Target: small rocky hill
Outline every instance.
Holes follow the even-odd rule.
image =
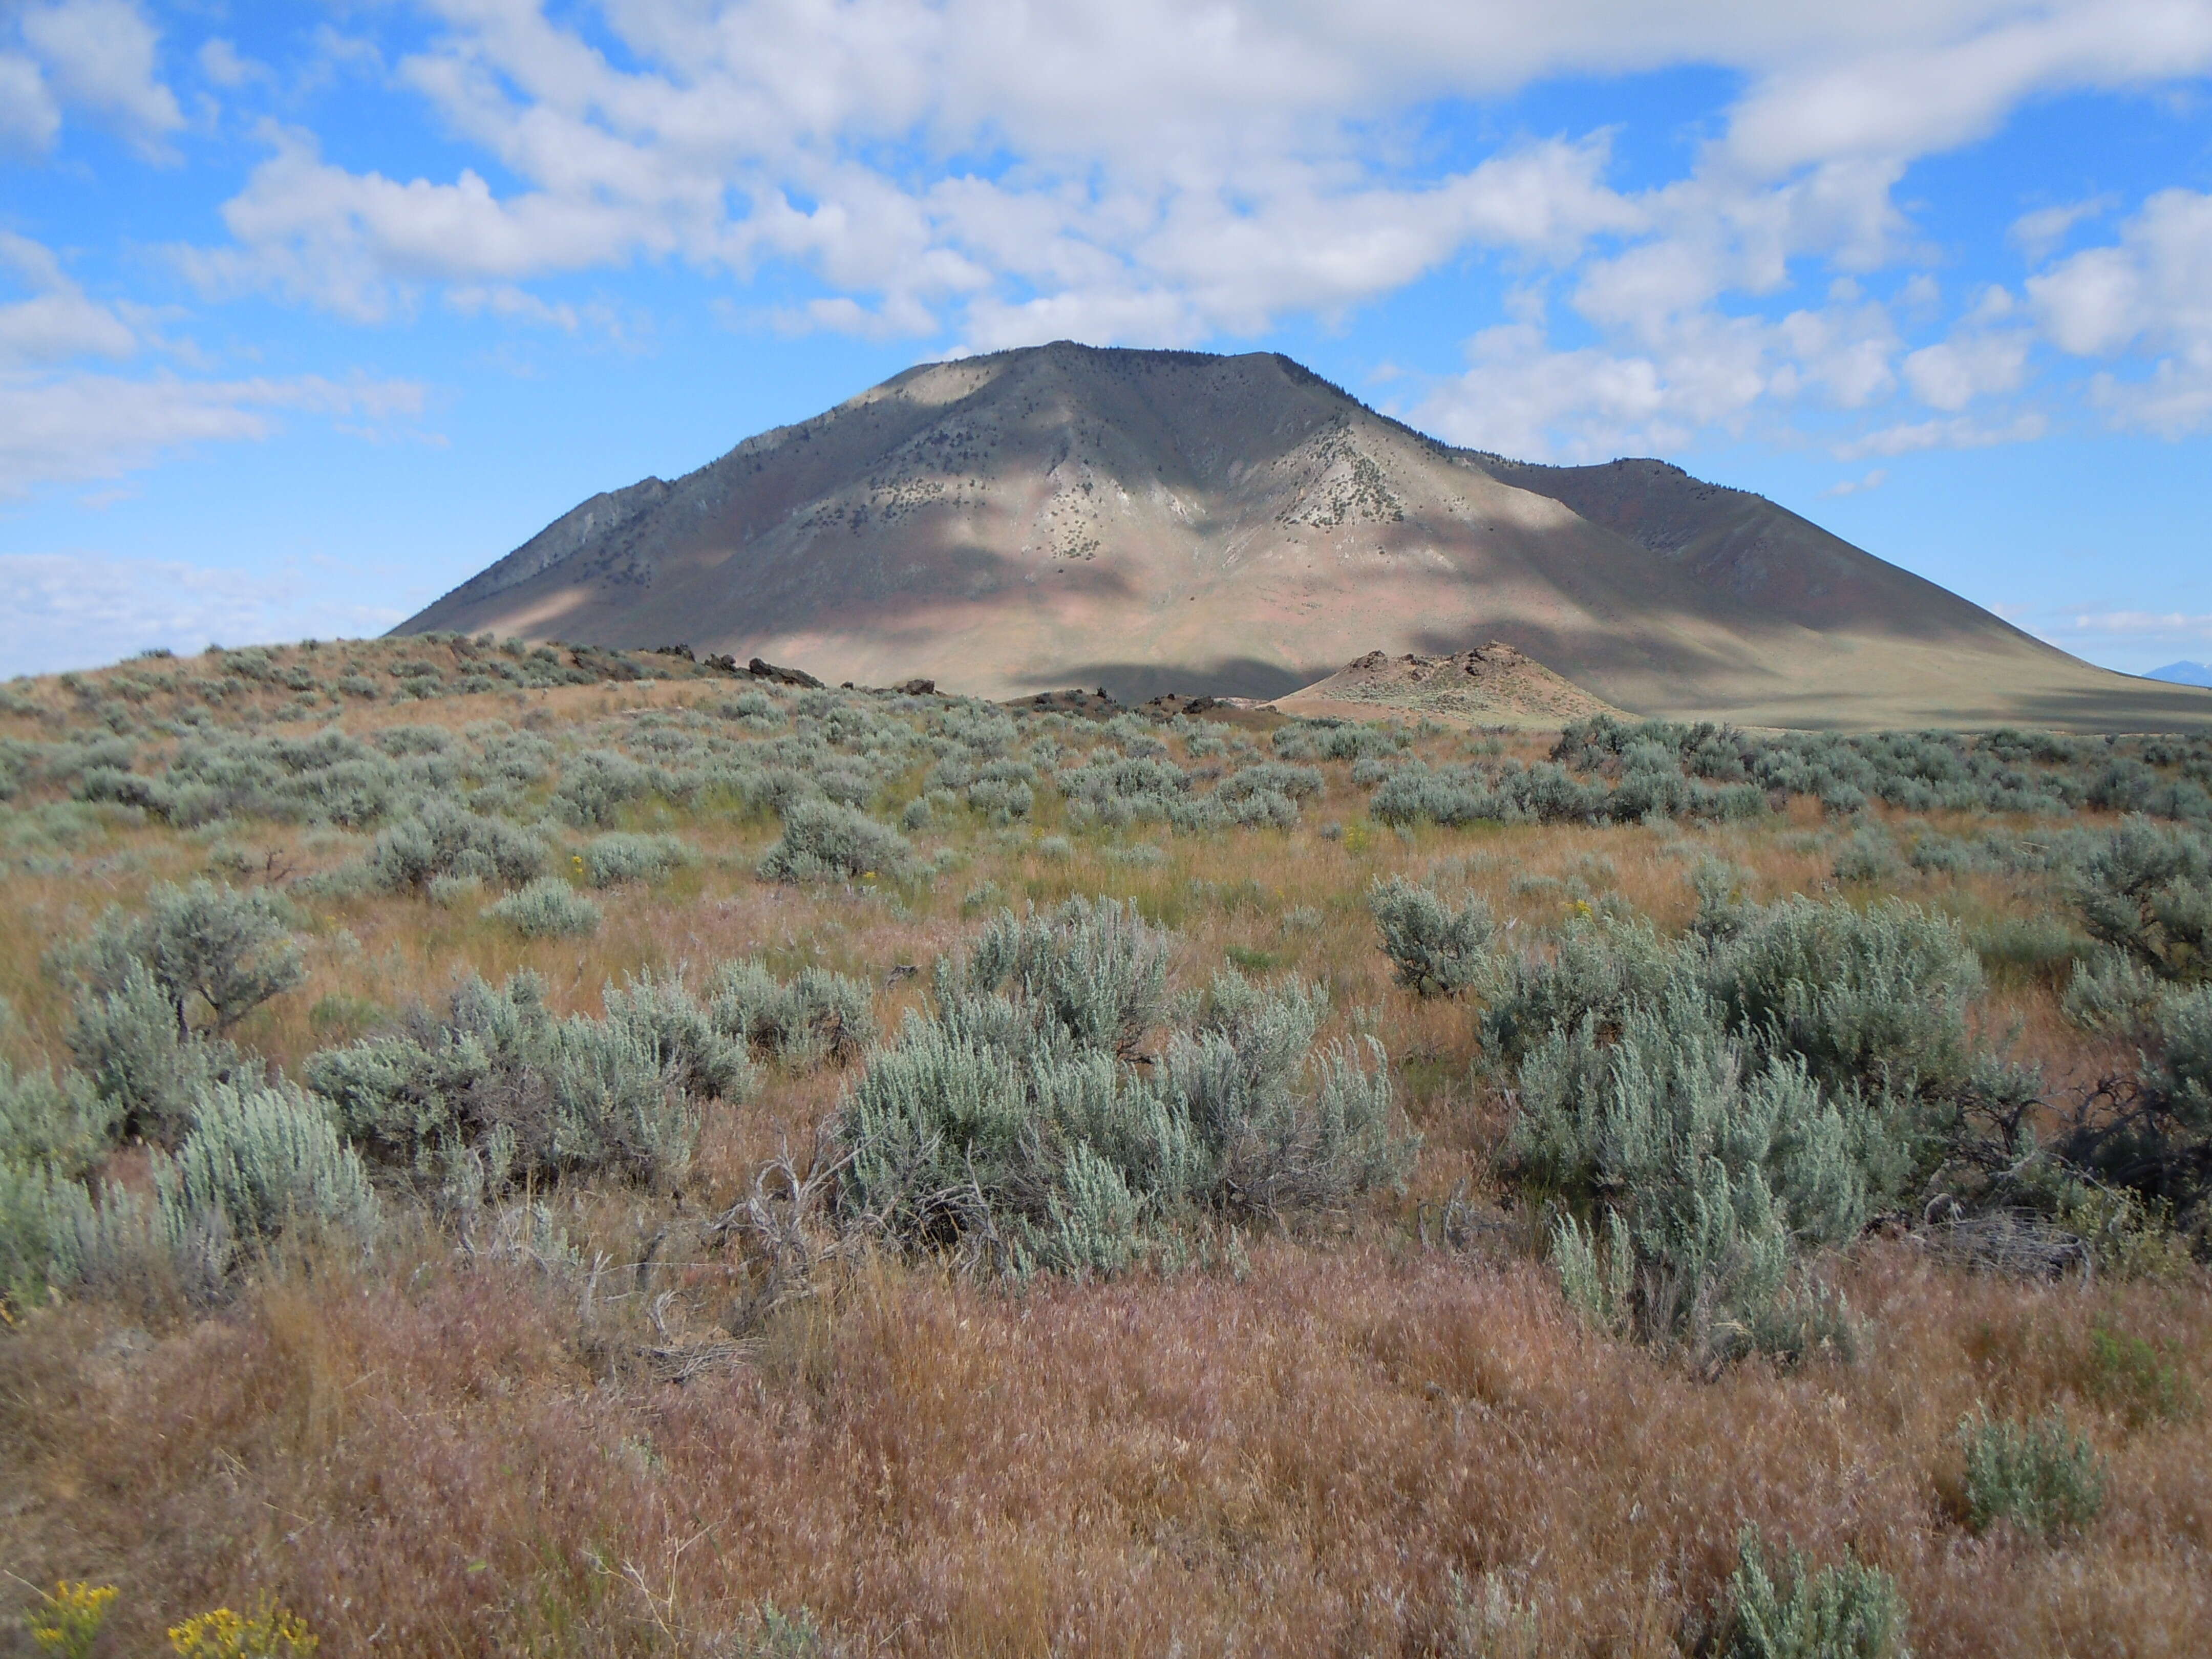
[[[1624,715],[1625,712],[1591,695],[1501,641],[1459,653],[1434,658],[1409,653],[1394,658],[1379,650],[1357,659],[1334,674],[1273,702],[1285,714],[1310,717],[1430,719],[1453,725],[1555,728],[1600,714]]]

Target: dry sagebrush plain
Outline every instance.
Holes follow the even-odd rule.
[[[2212,1631],[2212,1298],[2202,1261],[2212,1095],[2212,742],[2039,736],[1779,737],[1598,720],[1559,732],[1023,712],[952,697],[781,686],[660,656],[438,636],[159,659],[7,687],[0,719],[0,1543],[23,1652],[58,1582],[116,1588],[89,1651],[143,1654],[208,1608],[281,1605],[331,1654],[2187,1655]]]

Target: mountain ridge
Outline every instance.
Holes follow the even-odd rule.
[[[1063,342],[910,368],[808,420],[756,434],[699,470],[594,495],[398,629],[495,630],[613,645],[670,644],[801,664],[825,678],[882,683],[921,674],[950,687],[1002,697],[1080,683],[1133,700],[1163,692],[1276,696],[1323,678],[1364,652],[1443,657],[1498,638],[1610,702],[1638,712],[1785,726],[2034,723],[2150,730],[2212,721],[2212,697],[2095,670],[1758,495],[1698,480],[1663,461],[1553,468],[1452,447],[1375,410],[1291,358],[1094,349]]]
[[[2191,660],[2183,659],[2148,671],[2142,678],[2162,683],[2212,688],[2212,665]]]

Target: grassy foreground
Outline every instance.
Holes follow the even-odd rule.
[[[59,1580],[117,1587],[88,1652],[153,1653],[191,1616],[273,1600],[334,1653],[2185,1655],[2212,1629],[2212,1285],[2206,1271],[2203,977],[2212,744],[2036,738],[1770,740],[1653,728],[1535,734],[1022,714],[941,697],[767,686],[674,657],[539,650],[441,638],[216,653],[7,686],[0,709],[1,1048],[0,1560],[27,1621]],[[1662,1152],[1622,1151],[1631,1105],[1667,1121]],[[539,988],[464,1021],[456,990]]]

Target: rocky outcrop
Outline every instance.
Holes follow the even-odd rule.
[[[1556,726],[1603,713],[1622,713],[1504,641],[1492,641],[1479,647],[1437,656],[1373,651],[1350,662],[1338,672],[1275,702],[1285,714],[1374,719],[1394,715],[1472,726]]]

